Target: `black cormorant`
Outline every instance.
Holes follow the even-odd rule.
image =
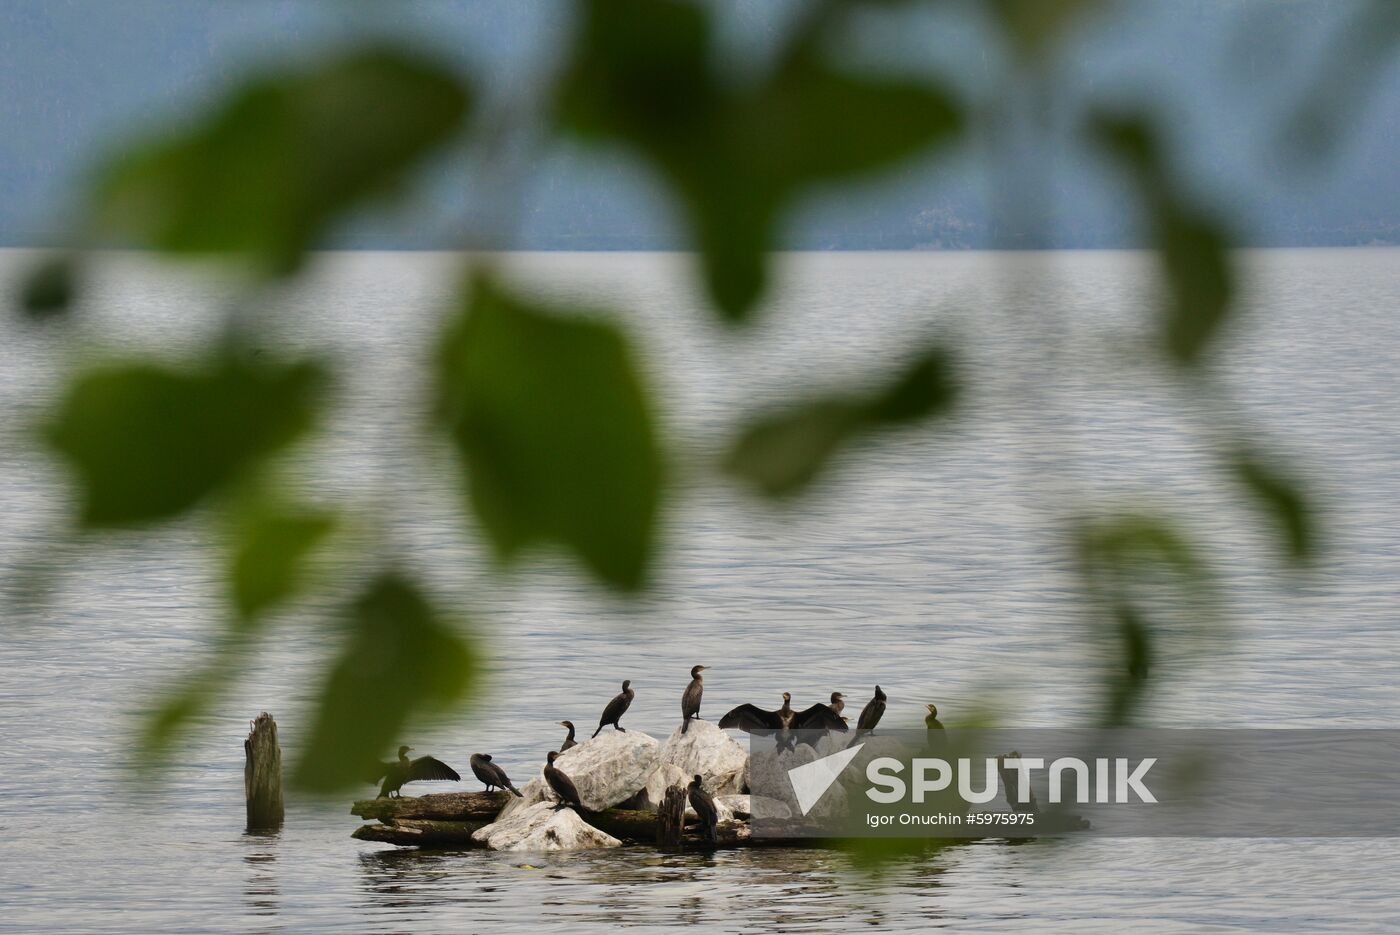
[[[797,730],[828,730],[847,731],[846,723],[826,704],[819,703],[799,712],[792,709],[790,703],[790,693],[783,692],[783,707],[775,711],[766,711],[751,704],[740,705],[724,715],[719,722],[720,728],[736,728],[754,734],[776,733],[779,747],[793,748],[796,742],[791,732]]]
[[[547,763],[543,771],[545,780],[549,786],[560,799],[560,805],[556,808],[562,808],[568,805],[580,811],[584,810],[579,794],[573,782],[563,771],[553,765],[559,754],[554,751],[550,751],[547,757]]]
[[[501,767],[492,762],[492,756],[488,754],[473,754],[470,759],[470,767],[475,776],[486,785],[486,792],[492,792],[494,787],[507,789],[517,796],[522,796],[521,792],[513,785]]]
[[[561,726],[565,726],[569,731],[558,752],[562,753],[577,745],[575,738],[575,726],[571,721],[565,720],[557,723]]]
[[[1005,768],[1005,759],[1010,758],[1019,760],[1021,756],[1019,752],[1014,751],[996,758],[997,768],[1001,778],[1005,798],[1014,813],[1027,813],[1035,815],[1039,814],[1038,804],[1033,789],[1027,784],[1027,798],[1023,800],[1019,798],[1019,776],[1017,770]]]
[[[699,719],[699,711],[703,693],[703,681],[700,673],[708,667],[701,665],[696,665],[691,668],[691,680],[683,694],[681,704],[683,716],[682,734],[687,732],[690,720],[694,718]]]
[[[844,693],[834,692],[830,696],[831,700],[826,706],[842,723],[841,730],[845,730],[848,719],[841,713],[845,708]],[[820,735],[809,728],[809,732],[804,734],[801,742],[815,749],[819,740],[823,737],[832,729],[837,729],[830,726],[830,722],[820,725],[816,725],[821,731]],[[807,711],[798,713],[797,719],[801,720],[811,709]]]
[[[926,738],[926,747],[931,750],[937,750],[942,749],[946,741],[946,732],[943,724],[938,720],[936,704],[926,704],[927,713],[925,723],[927,729]]]
[[[603,712],[597,729],[592,737],[596,737],[605,725],[612,724],[616,730],[625,732],[618,722],[630,705],[636,693],[630,687],[630,680],[624,680],[622,684],[622,691],[609,702]]]
[[[697,773],[689,785],[687,791],[689,804],[695,811],[704,830],[706,838],[710,843],[717,843],[717,837],[716,830],[718,818],[717,808],[712,797],[703,787],[703,777]]]
[[[829,706],[834,714],[840,717],[845,707],[844,694],[839,692],[832,692]]]
[[[885,711],[887,697],[880,687],[876,684],[873,697],[862,710],[857,723],[857,737],[872,732],[882,717]]]
[[[425,756],[409,760],[406,754],[413,749],[406,745],[399,748],[397,761],[390,763],[378,763],[365,780],[372,783],[383,780],[378,797],[390,797],[399,792],[401,786],[409,782],[422,781],[460,781],[459,774],[444,763],[430,756]]]

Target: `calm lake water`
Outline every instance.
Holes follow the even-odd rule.
[[[1066,517],[1082,509],[1125,505],[1174,511],[1208,547],[1227,584],[1232,633],[1171,642],[1145,720],[1162,726],[1395,727],[1400,701],[1400,314],[1400,252],[1382,249],[1248,253],[1249,301],[1223,347],[1229,417],[1290,454],[1326,510],[1327,556],[1306,580],[1282,581],[1268,533],[1218,478],[1209,412],[1139,352],[1154,267],[1143,254],[807,254],[783,258],[776,300],[747,336],[715,325],[694,296],[688,259],[663,255],[515,255],[499,262],[540,294],[617,306],[633,323],[665,405],[682,491],[668,515],[669,550],[654,593],[630,604],[607,595],[549,556],[504,580],[492,576],[479,541],[454,510],[453,482],[417,435],[426,348],[461,264],[445,255],[344,254],[322,257],[305,283],[270,297],[260,313],[269,345],[332,344],[343,367],[333,422],[289,471],[307,498],[368,511],[388,544],[472,621],[489,648],[491,684],[447,721],[402,739],[463,768],[471,751],[490,751],[520,783],[559,741],[563,717],[589,726],[625,677],[639,692],[626,723],[661,735],[673,729],[688,667],[707,663],[706,715],[744,701],[775,705],[784,689],[803,707],[840,689],[861,705],[877,680],[891,696],[887,724],[917,724],[925,701],[937,702],[947,722],[990,708],[1013,726],[1082,726],[1096,711],[1095,660],[1059,537]],[[162,688],[202,661],[220,612],[217,567],[204,527],[194,523],[162,535],[115,540],[66,564],[54,605],[35,619],[6,619],[0,649],[0,932],[581,931],[698,923],[713,931],[947,930],[1001,932],[1391,932],[1400,927],[1400,841],[1104,839],[1066,846],[972,843],[863,876],[841,852],[761,850],[661,857],[648,849],[577,855],[422,854],[354,842],[347,801],[292,801],[280,836],[244,835],[241,740],[258,710],[275,712],[288,758],[299,750],[328,629],[313,606],[280,620],[230,695],[181,750],[177,768],[145,787],[126,772],[133,724]],[[932,335],[957,340],[969,386],[961,419],[882,440],[844,459],[813,497],[777,510],[716,479],[711,469],[726,433],[762,400],[870,379],[875,361]],[[49,543],[69,510],[63,489],[22,441],[76,344],[5,320],[0,327],[0,557],[15,566]],[[193,347],[216,331],[233,293],[185,271],[117,255],[93,276],[79,341],[113,348]],[[0,275],[7,283],[28,255],[0,252]]]

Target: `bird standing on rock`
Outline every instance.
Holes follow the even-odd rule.
[[[401,786],[409,782],[420,781],[460,781],[458,773],[441,761],[427,755],[410,761],[406,755],[413,749],[405,745],[399,748],[397,761],[392,763],[378,763],[365,780],[372,783],[383,780],[378,797],[392,797],[400,792]]]
[[[690,806],[694,809],[704,830],[707,840],[711,843],[717,843],[717,835],[716,831],[718,818],[716,805],[712,797],[703,787],[703,775],[696,774],[687,789],[687,795]]]
[[[832,692],[829,706],[833,713],[840,717],[845,707],[844,694],[839,692]]]
[[[873,697],[862,710],[857,723],[857,738],[863,734],[868,734],[872,732],[884,714],[886,707],[887,697],[880,687],[876,684]]]
[[[521,792],[513,785],[501,767],[493,763],[491,754],[473,754],[470,759],[470,766],[475,776],[485,784],[487,793],[493,791],[493,787],[507,789],[515,795],[523,797]]]
[[[775,711],[766,711],[752,704],[743,704],[726,713],[718,723],[722,729],[736,728],[754,734],[775,733],[779,748],[793,749],[797,741],[791,732],[795,730],[831,730],[846,731],[847,727],[828,705],[821,703],[815,704],[799,712],[792,709],[790,692],[783,692],[783,707]]]
[[[571,721],[565,720],[558,723],[568,729],[568,733],[558,752],[562,753],[577,745],[575,738],[575,726]]]
[[[611,724],[619,731],[626,732],[619,724],[620,719],[627,710],[636,694],[630,687],[630,680],[623,680],[622,685],[622,691],[610,701],[603,711],[598,727],[592,737],[596,737],[605,725]]]
[[[700,673],[709,667],[697,665],[691,668],[691,680],[683,694],[681,704],[683,716],[682,734],[686,734],[691,719],[698,719],[700,706],[703,693],[703,681]]]
[[[554,765],[555,761],[559,754],[554,751],[550,751],[547,757],[547,763],[543,771],[546,782],[561,801],[556,810],[571,806],[580,811],[585,811],[576,787],[572,781],[564,772]]]

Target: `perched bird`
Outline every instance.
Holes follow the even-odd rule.
[[[712,797],[703,787],[703,777],[697,773],[689,785],[687,791],[688,800],[690,805],[695,811],[704,830],[707,840],[711,843],[717,843],[717,837],[716,830],[718,818],[717,808]]]
[[[930,703],[925,705],[928,712],[924,722],[927,728],[926,743],[927,748],[932,749],[942,748],[946,741],[946,734],[944,726],[938,719],[936,705]]]
[[[558,722],[560,726],[564,726],[568,729],[568,733],[558,752],[562,753],[577,745],[575,738],[575,725],[570,721],[567,720]]]
[[[623,680],[622,685],[622,691],[612,699],[604,709],[597,729],[591,737],[596,737],[605,725],[612,724],[616,730],[625,732],[618,722],[630,705],[636,693],[630,687],[630,680]]]
[[[700,673],[708,667],[701,665],[696,665],[691,668],[691,680],[683,694],[681,704],[683,716],[682,734],[687,732],[690,720],[694,718],[699,718],[699,710],[703,693],[703,681]]]
[[[407,754],[413,749],[406,745],[399,748],[397,761],[390,763],[377,763],[365,780],[371,783],[383,780],[378,797],[391,797],[398,794],[403,784],[418,781],[460,781],[458,773],[441,761],[427,755],[409,761]]]
[[[887,697],[880,687],[876,685],[873,697],[862,710],[857,723],[857,737],[863,734],[871,733],[882,717],[886,708]]]
[[[517,796],[522,796],[521,792],[513,785],[501,767],[493,763],[491,754],[473,754],[470,758],[470,767],[477,779],[484,783],[488,792],[501,788],[507,789]]]
[[[558,752],[550,751],[547,757],[547,763],[543,771],[546,782],[562,802],[556,807],[561,809],[566,806],[573,806],[576,810],[585,811],[578,792],[573,782],[564,772],[554,765],[555,760],[559,756]]]
[[[724,715],[719,722],[720,728],[735,728],[759,735],[776,733],[779,746],[791,748],[796,744],[791,732],[798,730],[830,730],[847,731],[846,723],[826,704],[818,703],[799,712],[792,709],[790,692],[783,692],[783,707],[775,711],[766,711],[751,704],[740,705]]]
[[[1005,768],[1005,760],[1009,758],[1019,760],[1021,756],[1016,750],[1008,754],[996,757],[997,768],[1000,775],[1005,797],[1008,804],[1015,813],[1039,814],[1038,803],[1033,789],[1027,782],[1026,798],[1021,799],[1018,770]]]
[[[840,719],[843,725],[841,729],[845,729],[848,719],[840,713],[845,709],[844,694],[837,692],[832,692],[830,703],[826,705],[836,717]],[[821,738],[825,736],[831,728],[825,726],[820,734],[810,729],[805,732],[800,742],[805,744],[815,749]]]

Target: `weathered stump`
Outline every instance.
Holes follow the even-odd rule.
[[[668,787],[656,815],[656,840],[658,847],[675,849],[680,846],[684,829],[684,820],[687,797],[686,789],[678,785]]]
[[[284,808],[282,792],[281,752],[278,744],[276,722],[270,714],[263,712],[251,724],[251,731],[245,742],[245,790],[248,831],[279,830],[284,820]]]

